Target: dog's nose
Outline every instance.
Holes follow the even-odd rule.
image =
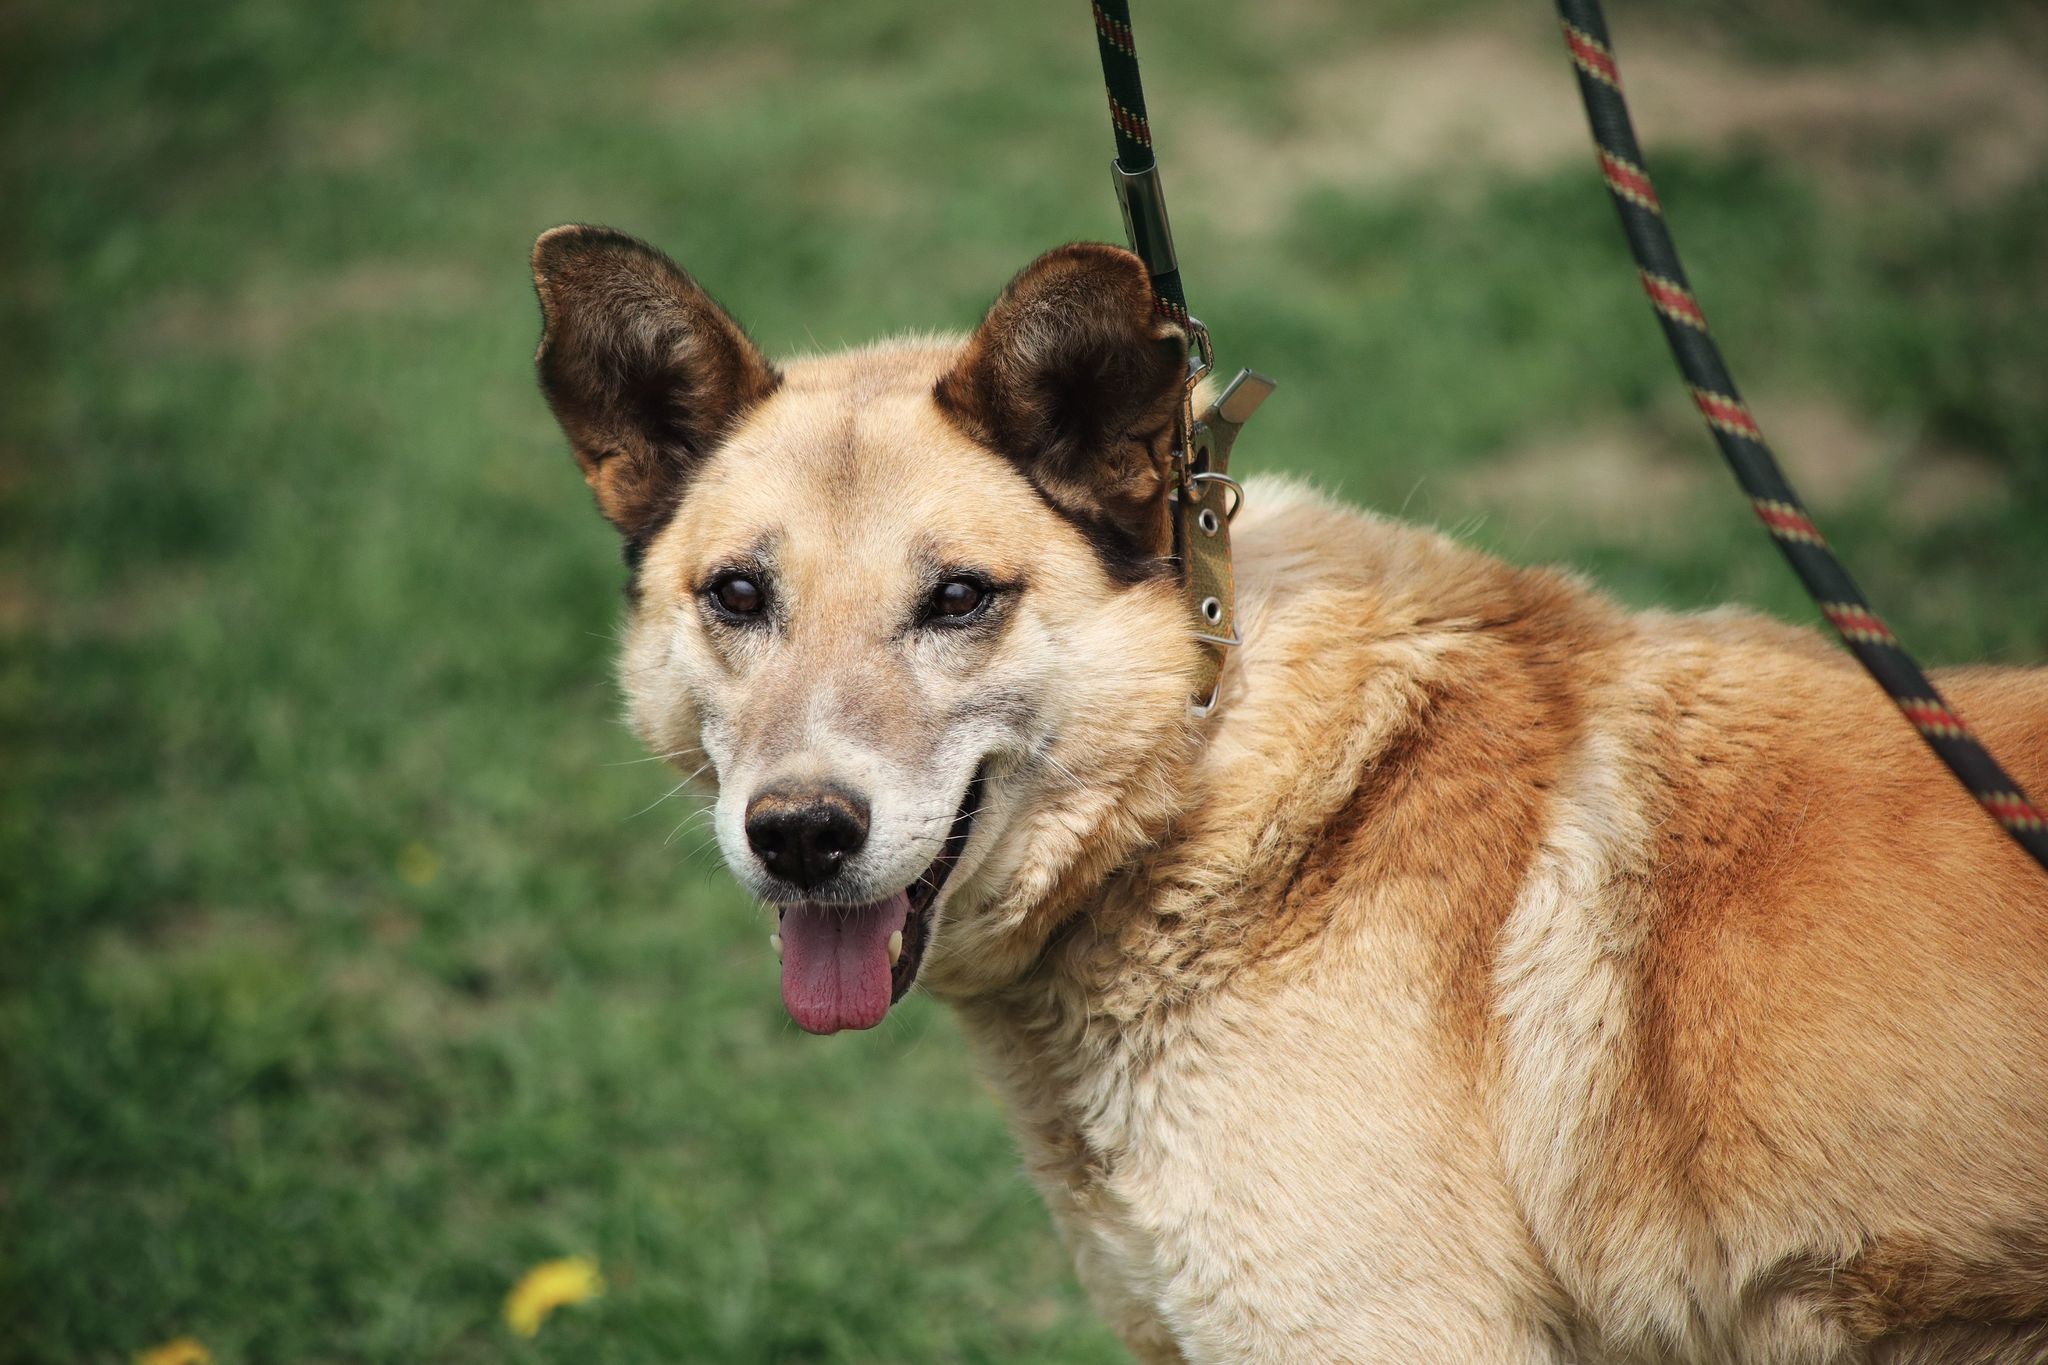
[[[840,789],[816,788],[766,790],[749,801],[743,825],[751,848],[771,873],[802,890],[809,890],[830,878],[845,860],[864,846],[870,824],[867,802]]]

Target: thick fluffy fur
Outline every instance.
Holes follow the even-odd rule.
[[[1254,482],[1237,539],[1248,626],[1211,734],[1186,773],[1174,835],[1108,880],[1092,905],[1027,977],[960,1007],[1017,1111],[1034,1172],[1106,1307],[1140,1355],[1210,1360],[1711,1361],[2042,1360],[2048,1334],[2048,883],[1969,802],[1858,671],[1811,634],[1739,613],[1628,615],[1565,576],[1514,570],[1429,534],[1338,509],[1299,490]],[[2026,782],[2048,785],[2048,675],[1976,669],[1943,680]]]
[[[943,896],[921,983],[951,1004],[1007,1101],[1029,1166],[1098,1305],[1145,1361],[2037,1362],[2048,1358],[2048,882],[1977,810],[1852,664],[1812,634],[1741,612],[1627,613],[1572,576],[1510,567],[1429,532],[1342,508],[1290,484],[1254,481],[1235,529],[1244,646],[1231,654],[1216,715],[1197,722],[1184,705],[1197,661],[1171,579],[1118,565],[1156,526],[1120,474],[1093,508],[1070,443],[1053,492],[1029,456],[965,415],[988,327],[973,340],[914,343],[786,364],[779,384],[751,394],[658,517],[628,509],[649,542],[623,666],[634,720],[651,746],[713,782],[728,859],[749,886],[765,886],[727,812],[770,776],[799,770],[867,784],[915,865],[981,762],[988,795]],[[1967,669],[1941,682],[2024,783],[2048,790],[2048,671]],[[903,614],[934,573],[967,562],[1018,585],[981,635],[926,639]],[[735,555],[773,576],[781,618],[741,640],[704,616],[701,585]],[[1155,448],[1143,421],[1122,413],[1132,450]],[[1127,534],[1090,533],[1097,510]]]

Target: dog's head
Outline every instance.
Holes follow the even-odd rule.
[[[797,1023],[815,1033],[873,1026],[919,975],[941,993],[968,994],[1010,980],[1036,956],[1075,898],[1171,815],[1172,787],[1190,742],[1185,703],[1198,663],[1170,563],[1169,456],[1186,350],[1180,332],[1154,315],[1148,277],[1136,256],[1104,245],[1070,245],[1041,257],[1010,282],[970,338],[904,342],[775,365],[688,275],[648,245],[607,230],[564,226],[541,237],[532,258],[543,318],[539,379],[603,515],[622,533],[633,575],[622,673],[632,721],[647,744],[715,791],[715,832],[728,865],[750,892],[779,909],[784,998]]]

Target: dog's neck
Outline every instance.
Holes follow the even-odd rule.
[[[1222,701],[1178,777],[1172,818],[1150,841],[1129,849],[1079,894],[1027,969],[998,989],[950,1001],[1025,1121],[1053,1093],[1079,1094],[1173,1034],[1183,1016],[1268,971],[1291,970],[1323,949],[1347,902],[1317,881],[1362,862],[1361,847],[1400,837],[1437,795],[1416,789],[1443,759],[1428,751],[1432,734],[1447,727],[1469,736],[1512,724],[1520,615],[1502,616],[1502,602],[1521,603],[1518,612],[1545,616],[1580,595],[1546,572],[1519,570],[1424,529],[1358,514],[1286,485],[1255,486],[1237,530],[1244,644],[1226,668]],[[1473,651],[1485,652],[1500,675],[1499,698],[1444,694],[1446,674],[1474,675]],[[1377,859],[1398,876],[1434,875],[1408,865],[1400,849],[1381,848]],[[1496,742],[1518,753],[1521,737],[1458,740],[1461,754]],[[1445,895],[1455,895],[1453,873],[1444,872]]]
[[[1360,516],[1288,485],[1265,485],[1237,524],[1244,645],[1229,659],[1218,709],[1189,735],[1185,751],[1101,794],[1106,818],[1031,911],[1052,927],[1038,937],[1029,969],[998,989],[950,999],[974,1015],[1014,1016],[1042,1003],[1085,999],[1089,1014],[1128,1027],[1139,1009],[1198,995],[1267,959],[1312,940],[1322,927],[1290,911],[1287,893],[1305,855],[1350,806],[1371,769],[1390,754],[1423,713],[1444,650],[1466,646],[1476,622],[1459,604],[1477,598],[1473,578],[1515,571],[1422,529]]]

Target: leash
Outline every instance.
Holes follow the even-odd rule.
[[[1634,133],[1599,0],[1556,0],[1601,168],[1641,280],[1678,366],[1726,461],[1762,523],[1843,643],[1972,796],[2044,870],[2048,870],[2048,820],[1979,741],[1864,597],[1815,524],[1776,461],[1731,377],[1687,281]]]
[[[2043,869],[2048,871],[2048,820],[1989,753],[1867,601],[1824,538],[1777,463],[1730,375],[1687,281],[1636,139],[1598,0],[1556,0],[1601,165],[1643,285],[1690,392],[1754,511],[1843,643],[1972,796]],[[1091,0],[1116,148],[1112,171],[1130,245],[1151,274],[1156,311],[1186,331],[1192,352],[1175,453],[1175,549],[1206,665],[1192,704],[1198,715],[1213,711],[1225,650],[1238,644],[1228,526],[1243,501],[1242,488],[1227,474],[1229,452],[1243,423],[1274,386],[1271,380],[1245,369],[1199,417],[1192,408],[1197,385],[1214,365],[1208,330],[1190,314],[1169,226],[1137,62],[1128,0]]]
[[[1199,415],[1194,408],[1198,387],[1213,368],[1213,347],[1206,327],[1189,313],[1166,210],[1137,63],[1128,0],[1093,0],[1092,6],[1116,149],[1111,171],[1131,249],[1143,261],[1151,278],[1155,312],[1182,329],[1188,339],[1190,359],[1175,439],[1172,500],[1174,552],[1204,665],[1189,705],[1198,717],[1215,710],[1226,651],[1242,642],[1237,626],[1229,525],[1243,503],[1243,488],[1227,473],[1230,454],[1243,425],[1274,388],[1273,380],[1244,368]]]

